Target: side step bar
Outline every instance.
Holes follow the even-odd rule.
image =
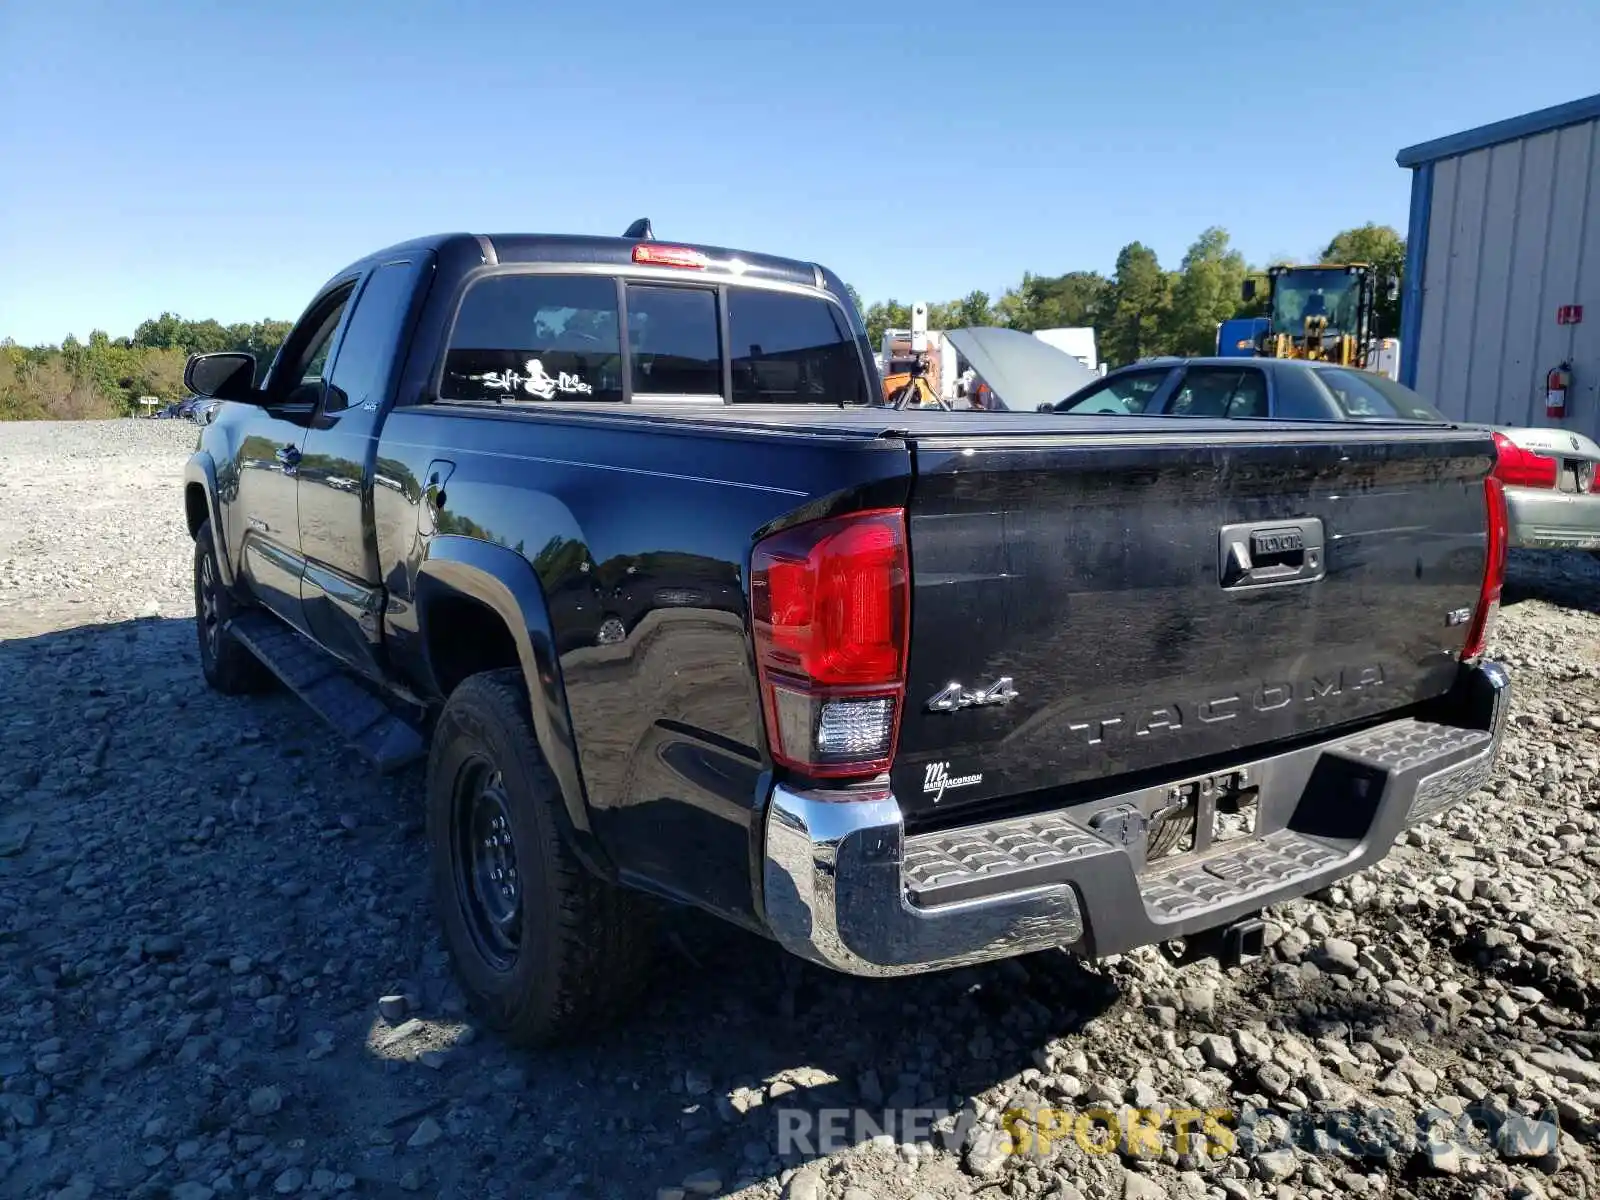
[[[428,745],[419,730],[354,678],[340,662],[285,623],[265,612],[247,610],[236,615],[227,627],[230,632],[364,758],[384,773],[398,770],[425,757]]]

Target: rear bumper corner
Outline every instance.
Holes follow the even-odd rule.
[[[768,930],[792,953],[851,975],[892,976],[975,963],[1058,946],[1097,957],[1186,936],[1232,922],[1270,904],[1313,892],[1384,857],[1403,830],[1446,810],[1488,784],[1509,711],[1510,678],[1502,665],[1487,662],[1465,667],[1439,721],[1406,719],[1244,764],[1261,783],[1256,835],[1147,868],[1142,844],[1126,834],[1117,845],[1093,830],[1078,807],[910,836],[887,781],[847,790],[802,790],[776,785],[767,811],[762,882]],[[1097,801],[1093,809],[1158,806],[1169,784]]]

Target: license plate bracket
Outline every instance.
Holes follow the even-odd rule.
[[[1220,843],[1228,843],[1255,836],[1258,827],[1259,787],[1250,768],[1237,768],[1168,785],[1160,806],[1149,817],[1146,864],[1158,867],[1208,850]]]

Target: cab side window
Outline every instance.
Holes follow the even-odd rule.
[[[353,282],[331,292],[309,312],[291,332],[273,366],[267,386],[270,403],[285,405],[314,404],[321,399],[329,355],[354,288]]]

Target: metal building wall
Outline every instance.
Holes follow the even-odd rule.
[[[1415,309],[1402,336],[1404,377],[1448,415],[1471,421],[1515,425],[1559,425],[1600,439],[1600,120],[1592,119],[1421,163],[1414,168],[1412,240],[1423,234],[1420,286],[1408,279],[1406,306]],[[1571,362],[1573,377],[1564,420],[1545,417],[1545,374],[1564,360]],[[1585,306],[1582,323],[1557,325],[1557,308],[1571,303]]]

